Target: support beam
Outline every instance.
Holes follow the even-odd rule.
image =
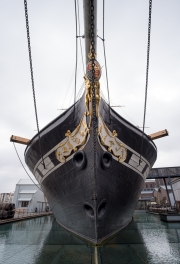
[[[12,135],[10,139],[10,142],[15,142],[21,144],[27,145],[29,143],[30,139],[28,139],[17,136]]]
[[[154,179],[167,178],[171,177],[169,178],[180,178],[180,167],[163,167],[161,168],[152,168],[149,173],[147,177],[147,179]]]
[[[168,136],[169,134],[167,130],[166,129],[161,131],[160,131],[149,135],[149,137],[153,140],[158,139],[162,137]]]
[[[171,207],[172,210],[172,206],[169,193],[167,186],[167,184],[165,178],[163,178],[166,189],[167,196],[169,201],[169,203]]]

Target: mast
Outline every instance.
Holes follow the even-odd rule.
[[[85,44],[85,48],[86,64],[86,66],[89,60],[88,57],[88,54],[90,51],[91,35],[90,37],[91,29],[91,2],[92,0],[83,0],[84,18],[84,30]],[[93,0],[94,9],[94,35],[95,49],[96,54],[97,52],[97,0]]]

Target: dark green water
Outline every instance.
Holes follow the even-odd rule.
[[[46,264],[50,263],[55,264],[59,263],[64,264],[89,264],[94,263],[94,249],[87,247],[87,245],[79,239],[73,236],[59,227],[52,216],[45,216],[47,217],[38,218],[14,223],[5,225],[0,225],[0,263],[8,264],[33,264],[37,263]],[[160,264],[164,263],[169,264],[180,264],[180,223],[166,223],[161,221],[158,216],[145,213],[135,213],[132,223],[105,245],[98,250],[99,256],[99,263],[108,264],[139,264],[143,263]]]

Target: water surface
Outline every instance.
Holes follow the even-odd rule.
[[[64,264],[91,264],[94,260],[94,249],[87,246],[84,242],[62,229],[56,222],[53,216],[46,216],[44,217],[36,218],[4,225],[0,225],[0,263],[7,264],[22,264],[48,264],[50,263],[55,264],[59,263]],[[180,264],[180,223],[167,223],[160,220],[158,215],[148,214],[144,212],[135,212],[131,224],[123,230],[116,236],[107,243],[104,247],[98,248],[98,253],[99,263],[108,264],[139,264],[143,263],[156,264]]]

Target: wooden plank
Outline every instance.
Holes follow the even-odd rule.
[[[160,131],[149,135],[149,137],[153,140],[161,138],[169,135],[168,131],[166,129],[161,131]]]
[[[12,135],[10,139],[10,142],[15,142],[21,144],[27,145],[29,143],[30,139],[24,138],[17,136]]]

